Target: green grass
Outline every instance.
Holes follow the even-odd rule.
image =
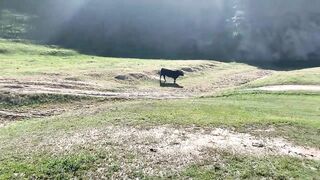
[[[83,175],[88,170],[93,167],[94,163],[100,155],[92,155],[88,153],[76,153],[78,154],[67,155],[63,155],[58,157],[54,156],[42,155],[37,157],[29,158],[21,157],[19,158],[5,159],[0,162],[0,179],[30,178],[31,177],[39,179],[48,179],[46,178],[55,179],[65,179]]]
[[[117,58],[98,57],[79,54],[75,51],[52,46],[35,45],[29,42],[17,42],[0,39],[0,71],[2,72],[2,76],[6,76],[8,77],[12,76],[35,75],[39,74],[43,76],[47,73],[55,73],[79,75],[82,73],[87,72],[103,73],[107,74],[111,72],[119,70],[119,72],[129,72],[138,68],[146,71],[150,70],[157,69],[163,66],[172,67],[174,66],[181,67],[189,64],[194,65],[203,63],[203,61],[176,61],[154,60],[148,60]]]
[[[249,84],[249,86],[254,87],[264,86],[271,85],[320,85],[320,68],[311,68],[307,69],[290,71],[282,71],[277,72],[271,76],[266,78],[255,81]]]
[[[233,127],[242,130],[251,127],[263,128],[271,126],[279,129],[280,131],[275,132],[275,135],[287,137],[301,144],[305,144],[320,147],[320,137],[320,95],[296,95],[262,94],[244,94],[233,96],[223,97],[182,100],[158,101],[142,101],[114,102],[103,105],[93,114],[71,114],[59,117],[43,119],[44,120],[30,120],[23,122],[19,122],[2,129],[0,132],[0,140],[10,138],[26,137],[37,134],[42,135],[46,135],[54,133],[58,131],[73,131],[93,127],[100,127],[111,123],[152,126],[156,125],[167,124],[189,126],[193,124],[198,126],[225,127]],[[287,126],[292,128],[283,128]]]
[[[0,39],[0,49],[2,53],[0,53],[0,54],[7,55],[15,56],[22,55],[26,56],[27,55],[41,55],[46,56],[44,55],[51,56],[68,56],[79,55],[76,51],[64,49],[54,46],[35,45],[30,42],[23,40],[6,40]]]
[[[206,126],[207,125],[219,125],[238,126],[255,123],[264,125],[282,123],[287,123],[313,127],[320,127],[319,115],[320,107],[320,96],[316,95],[305,96],[301,95],[255,94],[244,94],[226,97],[208,98],[189,100],[155,101],[157,102],[143,102],[135,105],[127,109],[125,109],[126,113],[131,113],[139,116],[143,116],[149,123],[172,124],[193,124]],[[135,122],[144,122],[145,120],[137,118]]]
[[[203,164],[199,165],[194,165],[188,168],[183,174],[186,177],[194,179],[259,179],[263,178],[270,179],[317,179],[320,175],[320,162],[284,157],[271,156],[256,158],[258,157],[242,156],[238,155],[224,154],[222,157],[220,162],[207,162]]]
[[[202,179],[258,179],[262,178],[281,179],[315,179],[320,176],[320,162],[316,161],[280,156],[253,157],[246,155],[235,155],[221,152],[217,152],[211,156],[217,157],[217,160],[209,160],[199,164],[191,165],[180,172],[169,172],[170,176],[160,176],[150,177],[132,166],[127,175],[131,178],[149,179],[170,178],[179,179],[183,178]],[[75,177],[80,177],[87,178],[93,175],[102,176],[111,178],[113,174],[123,170],[120,164],[124,162],[130,165],[136,157],[131,155],[125,155],[124,159],[120,159],[116,152],[96,149],[88,151],[86,149],[76,153],[69,153],[65,155],[60,155],[38,154],[30,157],[18,155],[14,157],[0,160],[0,179],[19,179],[23,178],[50,179],[67,179]],[[106,169],[101,175],[97,170],[100,166]]]

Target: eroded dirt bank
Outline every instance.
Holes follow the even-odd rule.
[[[133,98],[162,99],[184,98],[192,96],[189,94],[181,94],[165,92],[152,92],[154,91],[146,92],[142,91],[122,92],[116,92],[104,90],[98,86],[85,83],[63,82],[58,83],[52,82],[33,81],[23,82],[16,80],[5,80],[1,79],[0,82],[0,91],[13,93],[20,94],[52,94],[65,95],[82,96],[99,97],[122,98]]]

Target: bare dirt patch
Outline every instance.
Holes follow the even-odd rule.
[[[40,73],[41,75],[46,76],[51,76],[56,77],[63,76],[63,74],[59,73]]]
[[[126,126],[109,126],[102,128],[91,129],[70,133],[61,133],[42,138],[35,148],[31,138],[30,140],[24,138],[24,151],[42,150],[56,153],[74,152],[76,148],[85,149],[102,149],[115,151],[124,158],[126,154],[134,154],[135,156],[131,163],[132,166],[141,168],[145,174],[154,175],[161,172],[179,171],[184,168],[193,163],[198,163],[204,160],[219,158],[216,152],[223,151],[233,154],[239,154],[256,156],[277,155],[283,155],[301,158],[320,160],[320,149],[299,146],[280,138],[272,138],[258,137],[245,133],[238,133],[228,129],[191,127],[187,128],[176,128],[168,126],[141,128]]]
[[[79,81],[67,80],[44,81],[21,80],[13,79],[12,79],[0,79],[0,91],[2,87],[3,89],[10,87],[14,89],[17,89],[13,87],[16,87],[20,89],[25,88],[39,87],[48,88],[53,88],[60,89],[58,88],[73,89],[92,89],[97,88],[95,84],[92,84],[84,82]]]
[[[27,119],[34,118],[42,118],[52,116],[59,115],[66,111],[65,109],[61,108],[51,108],[49,109],[36,109],[16,110],[0,109],[0,128],[4,127],[14,122]]]
[[[276,85],[274,86],[267,86],[255,88],[252,90],[256,90],[271,91],[307,91],[320,92],[320,85]]]
[[[152,77],[147,75],[148,74],[140,73],[127,73],[129,74],[119,75],[115,76],[115,79],[124,81],[128,81],[143,80],[150,80],[154,79]]]
[[[68,77],[64,79],[67,81],[80,81],[82,80],[78,77]]]
[[[105,77],[106,75],[102,73],[88,73],[84,75],[95,78],[99,78],[97,79]]]

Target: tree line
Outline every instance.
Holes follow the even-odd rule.
[[[237,0],[205,0],[201,1],[185,0],[174,1],[170,0],[155,1],[143,0],[120,0],[116,1],[108,0],[23,0],[2,0],[0,4],[1,11],[0,24],[11,21],[11,25],[1,26],[2,28],[0,36],[22,37],[32,39],[42,43],[54,44],[69,48],[75,49],[84,53],[107,56],[148,58],[187,59],[205,59],[238,60],[263,64],[273,62],[281,63],[300,62],[304,63],[319,62],[320,52],[318,52],[320,45],[320,14],[316,7],[320,7],[320,3],[316,0],[306,4],[303,0],[285,0],[279,1],[275,0],[263,1]],[[11,33],[3,34],[10,29]]]

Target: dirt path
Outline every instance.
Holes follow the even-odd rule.
[[[193,96],[189,93],[164,92],[159,92],[151,91],[145,92],[141,91],[131,92],[113,92],[104,90],[100,87],[84,83],[75,84],[71,82],[62,82],[58,83],[48,82],[35,81],[23,82],[16,80],[0,80],[0,91],[13,93],[20,94],[52,94],[69,95],[80,96],[103,97],[115,98],[132,99],[137,99],[141,98],[148,99],[168,99],[185,98]]]
[[[255,90],[272,91],[305,91],[320,92],[320,85],[276,85],[274,86],[267,86],[256,88],[253,89]]]
[[[55,115],[56,114],[60,114],[65,111],[59,109],[41,110],[37,110],[21,111],[3,110],[5,109],[1,110],[0,111],[0,119],[2,118],[7,119],[11,119],[16,120],[14,119],[32,118],[38,118]]]
[[[55,94],[66,95],[83,96],[115,98],[132,99],[172,99],[187,98],[199,96],[204,93],[208,93],[223,89],[240,86],[254,80],[262,78],[271,74],[271,71],[259,70],[255,70],[253,71],[243,72],[227,75],[218,79],[219,80],[211,82],[208,78],[208,83],[203,88],[201,85],[197,86],[190,85],[190,87],[180,88],[167,88],[151,87],[143,90],[138,88],[115,91],[104,90],[107,88],[98,85],[80,81],[69,81],[61,80],[57,82],[57,80],[47,81],[18,80],[16,79],[0,79],[0,92],[6,92],[18,94]]]

